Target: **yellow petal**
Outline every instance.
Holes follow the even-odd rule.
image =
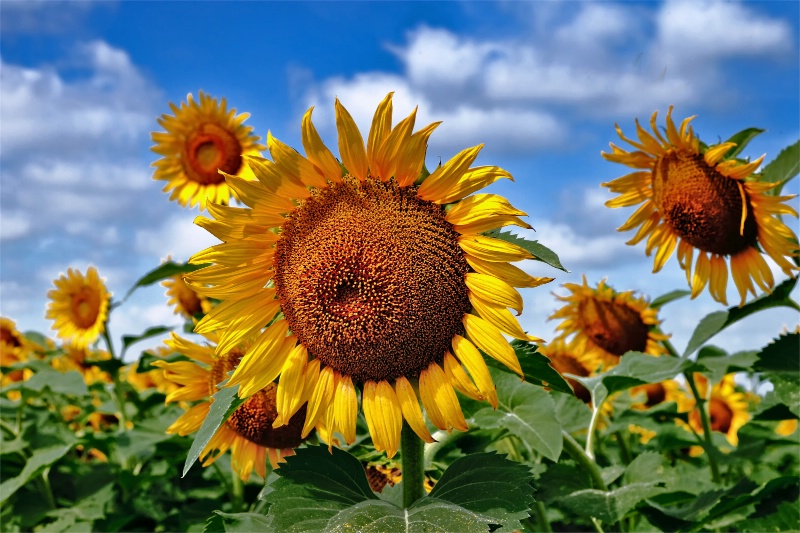
[[[316,424],[319,417],[324,414],[333,396],[335,388],[335,373],[331,367],[325,367],[320,371],[318,380],[314,388],[308,401],[307,414],[305,423],[301,435],[304,439]]]
[[[480,235],[462,235],[458,239],[460,245],[463,251],[472,256],[485,261],[496,262],[510,262],[533,258],[532,254],[520,247],[511,243],[498,239],[487,237]]]
[[[541,342],[541,339],[527,335],[522,329],[518,321],[505,307],[501,307],[486,301],[474,294],[469,294],[470,301],[474,308],[482,318],[503,332],[517,339],[534,342]]]
[[[321,170],[325,178],[335,183],[341,182],[341,168],[338,162],[334,156],[322,141],[311,119],[313,107],[307,111],[302,120],[302,142],[308,159]]]
[[[453,351],[460,361],[468,370],[481,394],[487,398],[495,409],[498,401],[495,386],[483,357],[475,346],[467,339],[459,335],[455,335],[452,341],[452,345]]]
[[[445,217],[447,221],[454,225],[462,225],[469,224],[483,218],[495,215],[504,215],[525,216],[526,213],[513,207],[505,197],[495,194],[476,194],[458,202],[450,208]]]
[[[334,399],[334,414],[336,425],[347,443],[351,444],[355,441],[358,409],[357,395],[350,376],[340,376],[338,382]]]
[[[305,372],[308,361],[307,351],[303,343],[298,343],[289,354],[282,368],[276,392],[276,408],[278,415],[272,427],[279,427],[287,423],[292,416],[300,409],[304,400],[303,395],[303,390],[305,379]]]
[[[460,179],[445,193],[433,202],[440,204],[445,204],[457,201],[491,184],[500,179],[509,179],[513,181],[513,178],[509,172],[497,166],[481,166],[470,169],[462,175]]]
[[[260,357],[271,357],[273,352],[282,346],[288,332],[288,323],[284,320],[278,320],[263,332],[259,337],[257,343],[254,343],[241,360],[230,378],[228,385],[234,386],[254,376],[256,368],[259,364]]]
[[[382,181],[386,181],[395,174],[398,152],[409,142],[415,121],[417,109],[416,107],[410,115],[400,122],[391,132],[382,144],[376,156],[374,175],[378,176]],[[374,172],[371,166],[370,171]]]
[[[535,277],[528,274],[521,269],[513,265],[507,263],[482,260],[472,256],[468,255],[465,257],[470,266],[477,272],[490,275],[503,280],[513,287],[521,287],[534,288],[550,282],[555,278],[539,277]]]
[[[366,381],[364,391],[363,406],[365,418],[377,451],[385,450],[389,458],[393,457],[399,448],[403,417],[399,401],[394,390],[388,382],[384,380],[377,383],[373,381]]]
[[[447,378],[457,391],[474,400],[479,401],[487,399],[478,389],[461,364],[451,353],[446,351],[444,361],[444,371]]]
[[[374,115],[368,137],[366,154],[368,163],[372,173],[376,176],[377,166],[377,158],[380,148],[390,133],[392,128],[392,99],[394,92],[389,92],[378,106]],[[381,176],[386,179],[388,176]]]
[[[424,407],[429,411],[437,410],[443,424],[440,429],[448,430],[452,427],[461,431],[467,431],[468,427],[454,390],[443,370],[435,363],[431,363],[428,368],[420,374],[420,391]]]
[[[442,122],[435,122],[414,133],[408,141],[401,146],[396,158],[395,177],[399,186],[404,187],[412,185],[418,178],[423,168],[427,147],[427,143],[430,136],[435,129]]]
[[[431,443],[435,441],[426,427],[418,401],[412,385],[410,383],[406,377],[402,376],[396,380],[395,387],[396,393],[401,409],[403,416],[411,428],[420,438],[426,442]]]
[[[702,291],[708,281],[710,272],[710,264],[707,253],[700,250],[698,257],[693,278],[691,289],[692,292],[691,297],[692,299],[698,296]]]
[[[467,335],[475,344],[479,348],[487,354],[505,365],[521,377],[524,376],[518,359],[513,349],[501,334],[499,330],[484,320],[466,312],[462,321]]]
[[[523,307],[522,297],[515,289],[505,282],[490,275],[477,273],[467,273],[465,276],[465,282],[470,292],[490,303],[502,307],[510,307],[516,310],[518,314],[521,314]]]
[[[321,188],[327,186],[327,181],[324,177],[311,162],[304,157],[293,148],[281,142],[275,138],[268,131],[267,140],[268,148],[278,171],[294,180],[299,181],[307,186]]]
[[[368,162],[363,140],[362,136],[350,114],[341,104],[337,98],[335,102],[336,120],[338,135],[339,152],[343,163],[348,172],[362,182],[366,179],[368,171]]]
[[[417,193],[421,199],[441,203],[445,203],[438,201],[445,195],[455,188],[477,156],[483,146],[482,144],[477,146],[465,149],[458,153],[426,178],[419,188]]]

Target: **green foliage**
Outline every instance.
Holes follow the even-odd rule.
[[[785,148],[768,164],[763,169],[759,176],[759,180],[771,183],[776,183],[779,185],[767,192],[770,194],[779,195],[784,185],[800,173],[800,140]]]
[[[545,356],[537,351],[537,346],[532,343],[515,339],[511,342],[520,363],[524,376],[525,381],[529,383],[572,395],[573,391],[564,379],[550,364],[550,360]],[[508,367],[491,357],[486,356],[484,358],[488,366],[508,372]]]
[[[486,236],[503,240],[516,245],[524,249],[532,254],[534,259],[545,263],[553,267],[561,270],[565,272],[570,272],[564,268],[555,252],[546,247],[537,241],[531,241],[519,236],[500,229],[485,232]]]
[[[213,402],[208,413],[195,437],[184,464],[183,473],[184,477],[205,448],[208,443],[223,423],[244,403],[245,399],[237,397],[238,387],[226,387],[222,386],[213,396]]]
[[[729,159],[736,158],[744,150],[751,140],[760,134],[765,132],[767,130],[756,128],[747,128],[733,135],[724,142],[731,142],[737,145],[731,148],[724,154],[723,159]]]
[[[127,300],[134,291],[139,288],[148,286],[180,274],[189,273],[209,265],[203,264],[192,264],[186,263],[184,264],[167,261],[149,272],[136,281],[132,287],[127,292],[123,300]]]

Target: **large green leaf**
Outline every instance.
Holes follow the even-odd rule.
[[[484,233],[486,236],[503,240],[516,245],[531,253],[534,257],[534,259],[545,263],[553,267],[561,270],[565,272],[570,272],[562,266],[557,254],[537,241],[532,241],[499,229],[495,229]]]
[[[758,358],[757,352],[753,351],[745,351],[739,352],[729,355],[722,350],[715,347],[706,346],[699,351],[697,359],[698,365],[705,368],[705,373],[709,375],[710,381],[714,383],[720,382],[724,376],[732,372],[749,372]]]
[[[783,149],[770,163],[765,166],[760,174],[760,181],[780,184],[767,193],[775,195],[780,194],[783,186],[800,172],[800,140]]]
[[[535,385],[545,387],[574,396],[573,391],[558,371],[551,366],[549,358],[538,352],[535,344],[514,339],[511,343],[520,363],[524,376],[525,381]],[[491,357],[485,355],[485,360],[489,366],[508,372],[508,367]]]
[[[740,131],[730,137],[726,142],[731,142],[737,145],[728,150],[723,157],[725,159],[729,159],[737,157],[752,139],[758,135],[765,132],[767,130],[751,127]]]
[[[595,489],[586,489],[574,492],[560,499],[560,505],[579,515],[587,517],[593,517],[610,524],[617,522],[644,500],[658,494],[664,493],[665,488],[658,486],[657,481],[651,481],[630,484],[611,491],[603,491]]]
[[[60,372],[51,368],[47,368],[37,372],[28,380],[24,382],[23,387],[26,389],[38,392],[48,389],[54,393],[80,397],[88,395],[89,392],[84,379],[82,375],[76,371]]]
[[[787,406],[794,415],[800,416],[800,376],[786,373],[776,374],[768,373],[764,375],[772,382],[774,387],[773,391],[776,399],[781,403]]]
[[[476,453],[458,459],[450,465],[429,495],[429,497],[447,501],[488,518],[492,524],[500,524],[504,526],[503,531],[514,531],[522,528],[521,520],[527,518],[531,505],[534,501],[531,488],[532,475],[526,466],[513,462],[495,453]]]
[[[654,299],[649,305],[653,308],[658,308],[662,307],[668,303],[672,302],[685,297],[691,294],[691,291],[685,290],[675,290],[668,293],[662,295]]]
[[[593,377],[569,376],[583,384],[591,393],[594,406],[599,406],[610,394],[648,383],[656,383],[671,379],[695,363],[689,360],[666,356],[658,357],[638,352],[629,352],[621,357],[619,364],[607,372],[599,374]]]
[[[244,403],[245,399],[239,398],[237,394],[239,387],[222,387],[213,396],[214,401],[211,405],[209,412],[197,433],[185,461],[182,477],[185,477],[190,468],[198,458],[208,443],[220,427],[231,415],[240,406]]]
[[[549,504],[558,503],[563,497],[580,490],[592,488],[592,481],[588,472],[570,460],[563,460],[557,463],[548,464],[546,469],[533,484],[537,490],[535,494],[536,499]]]
[[[488,407],[476,412],[473,418],[478,426],[485,429],[496,428],[504,428],[521,439],[534,450],[553,461],[558,461],[563,444],[562,427],[556,415],[554,401],[544,390],[521,380],[514,375],[492,369],[492,375],[497,388],[499,404],[497,410]]]
[[[776,512],[762,517],[748,519],[740,522],[736,525],[739,532],[747,533],[782,532],[795,531],[800,531],[800,507],[795,503],[783,502],[778,505]]]
[[[489,520],[483,516],[451,503],[426,496],[407,509],[402,509],[384,500],[370,500],[361,502],[338,513],[330,521],[323,530],[327,533],[344,533],[348,532],[369,533],[425,533],[430,532],[489,533]]]
[[[257,513],[248,512],[242,513],[227,513],[217,510],[207,521],[202,533],[235,533],[270,532],[275,531],[271,525],[271,521],[267,516]]]
[[[72,439],[59,442],[55,442],[47,446],[36,448],[28,459],[19,475],[9,479],[5,479],[0,485],[0,504],[4,503],[18,490],[33,478],[41,474],[43,470],[64,457],[75,444],[75,440],[73,436]]]
[[[176,263],[169,261],[160,265],[143,276],[130,288],[123,299],[123,301],[127,300],[130,295],[137,289],[141,287],[148,286],[168,278],[181,274],[192,272],[209,265],[202,264]]]
[[[766,371],[786,373],[800,374],[800,333],[794,332],[782,335],[777,339],[771,342],[758,353],[758,358],[753,367],[755,371]]]
[[[769,294],[762,295],[741,307],[732,307],[725,311],[719,311],[709,314],[701,320],[692,335],[683,356],[687,357],[699,348],[712,337],[730,325],[756,312],[771,308],[784,306],[800,310],[789,295],[797,283],[797,278],[788,278],[781,283]]]

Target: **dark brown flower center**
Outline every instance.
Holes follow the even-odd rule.
[[[207,123],[196,129],[186,140],[184,151],[184,170],[190,179],[201,184],[208,185],[224,182],[224,176],[218,173],[218,169],[235,176],[242,164],[242,148],[236,136],[229,131],[215,124]]]
[[[14,334],[14,332],[4,327],[0,327],[0,342],[13,347],[19,347],[22,345],[20,340],[17,335]]]
[[[757,226],[749,200],[737,181],[721,174],[705,162],[702,155],[685,152],[672,151],[656,160],[653,170],[653,183],[654,201],[659,212],[667,223],[678,236],[694,247],[707,252],[722,255],[734,255],[756,244]],[[743,207],[747,214],[742,232],[742,219]]]
[[[653,383],[651,384],[643,385],[642,390],[646,393],[647,399],[645,405],[647,408],[652,407],[661,403],[666,399],[666,391],[664,387],[661,383]]]
[[[717,431],[726,434],[729,432],[732,424],[734,414],[732,410],[724,401],[714,398],[709,401],[709,419],[712,431]]]
[[[317,191],[294,212],[283,226],[283,233],[276,246],[274,279],[283,312],[294,334],[322,363],[360,382],[390,380],[403,376],[416,376],[433,361],[441,362],[454,334],[462,332],[461,320],[470,307],[464,276],[468,269],[452,226],[445,221],[442,207],[416,197],[416,190],[370,179],[362,183],[347,177],[345,183]]]
[[[98,317],[100,310],[100,294],[95,290],[90,287],[83,286],[71,295],[71,308],[73,321],[79,328],[86,329],[94,325]]]
[[[300,437],[306,415],[306,404],[289,420],[289,423],[279,428],[273,428],[272,425],[277,417],[276,398],[277,386],[274,382],[269,385],[249,398],[229,417],[226,423],[241,436],[250,441],[261,446],[278,449],[285,448],[294,448],[298,446],[306,439]],[[216,385],[228,377],[228,373],[235,368],[243,355],[240,351],[236,350],[223,357],[216,359],[210,373],[209,390],[210,394],[216,393],[218,389]]]
[[[584,331],[594,344],[613,355],[620,356],[629,351],[644,351],[647,343],[649,328],[642,320],[640,313],[625,304],[605,301],[599,301],[592,298],[580,304],[580,312],[584,325]]]

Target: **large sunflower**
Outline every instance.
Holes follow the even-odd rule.
[[[53,329],[57,329],[57,336],[68,341],[76,348],[84,348],[93,343],[105,330],[105,324],[108,314],[109,301],[111,296],[94,267],[89,267],[86,276],[74,269],[68,269],[66,276],[62,274],[59,278],[53,281],[57,289],[48,291],[48,296],[51,300],[46,311],[46,318],[54,320]]]
[[[626,138],[617,125],[619,137],[637,150],[628,152],[611,143],[612,153],[601,153],[605,159],[640,170],[603,184],[619,196],[605,203],[609,208],[625,207],[643,203],[618,231],[626,231],[640,227],[628,244],[633,245],[647,238],[646,252],[649,256],[655,248],[654,272],[658,272],[676,249],[680,266],[684,269],[694,298],[699,295],[710,279],[709,291],[714,299],[727,305],[726,292],[728,273],[726,258],[729,258],[731,273],[743,305],[748,291],[757,295],[753,282],[768,293],[774,285],[774,278],[758,246],[789,276],[798,268],[787,258],[798,255],[797,237],[777,216],[783,214],[797,216],[795,210],[783,203],[794,196],[774,196],[766,193],[776,185],[748,179],[762,162],[763,157],[749,163],[723,158],[736,143],[725,142],[704,149],[689,124],[694,117],[686,118],[677,129],[671,117],[671,106],[666,121],[666,138],[656,129],[656,112],[651,118],[652,135],[636,122],[639,141]],[[699,252],[693,267],[694,249]]]
[[[249,182],[229,175],[226,179],[248,208],[220,207],[210,212],[216,219],[198,218],[196,222],[224,242],[192,256],[192,263],[214,263],[185,277],[201,294],[224,301],[197,324],[198,333],[222,329],[221,354],[249,335],[261,333],[231,378],[230,385],[240,385],[239,394],[246,398],[279,377],[277,425],[285,422],[308,399],[304,435],[322,418],[330,431],[339,431],[348,443],[354,441],[358,404],[357,384],[362,387],[362,408],[376,449],[397,452],[403,419],[424,441],[433,441],[423,419],[419,396],[431,422],[440,429],[468,429],[454,389],[497,404],[496,391],[479,348],[521,375],[519,361],[503,334],[530,340],[508,308],[522,311],[522,299],[514,287],[534,287],[550,280],[532,277],[508,262],[533,257],[519,246],[481,235],[485,230],[511,224],[529,227],[506,199],[495,194],[470,194],[510,173],[496,166],[471,167],[482,146],[465,149],[421,181],[428,138],[438,122],[413,133],[416,111],[393,127],[391,93],[378,105],[366,144],[348,111],[336,100],[336,116],[341,164],[321,141],[308,110],[301,123],[306,157],[269,135],[267,144],[273,160],[248,158],[259,181]]]
[[[208,466],[230,449],[233,468],[237,471],[242,480],[246,481],[254,470],[262,478],[266,478],[266,461],[268,457],[274,468],[286,456],[294,453],[294,449],[305,440],[300,435],[304,414],[302,410],[283,427],[273,429],[272,424],[277,417],[276,406],[276,386],[273,384],[264,388],[241,405],[219,429],[207,444],[199,458],[204,459],[203,466]],[[192,361],[154,361],[154,365],[164,369],[166,379],[179,386],[166,395],[166,403],[177,401],[199,402],[192,406],[168,428],[167,432],[185,436],[198,430],[207,416],[219,383],[225,380],[241,359],[243,351],[238,347],[215,357],[215,346],[195,344],[172,333],[172,338],[164,342],[172,349],[192,359]],[[216,340],[216,335],[207,335],[208,340]]]
[[[163,157],[152,164],[156,168],[153,179],[167,181],[163,192],[171,191],[170,200],[177,200],[180,205],[193,207],[199,203],[200,209],[206,209],[207,203],[224,204],[230,200],[231,192],[219,170],[248,179],[256,179],[243,160],[243,156],[256,155],[265,148],[258,143],[259,137],[251,134],[252,127],[242,125],[250,114],[244,113],[237,115],[235,109],[228,110],[225,98],[220,102],[200,91],[198,103],[190,93],[180,107],[170,103],[174,116],[164,114],[158,121],[166,132],[152,132],[152,140],[157,144],[151,149]]]
[[[594,360],[597,365],[602,364],[605,371],[619,363],[620,357],[629,351],[636,351],[654,355],[662,355],[666,352],[659,342],[670,337],[655,330],[661,322],[657,316],[658,310],[651,307],[647,301],[634,295],[634,291],[617,292],[601,280],[595,288],[589,287],[585,275],[582,285],[568,283],[563,286],[572,293],[566,296],[555,296],[567,304],[553,314],[549,319],[563,319],[556,329],[562,332],[559,337],[564,338],[574,334],[575,349],[578,353],[591,352],[594,357],[585,356],[586,361]],[[596,371],[596,367],[588,370]]]

